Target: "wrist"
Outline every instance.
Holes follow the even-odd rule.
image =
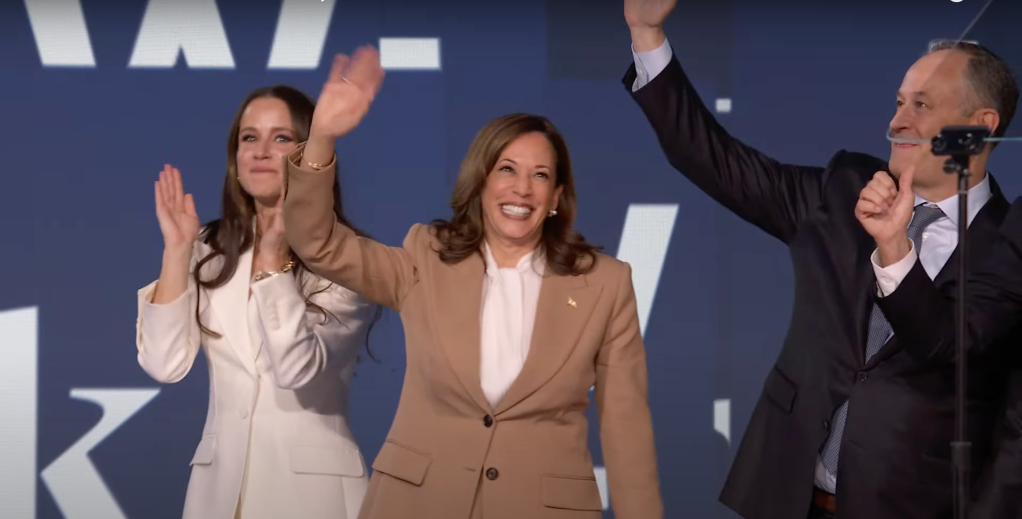
[[[192,252],[192,244],[190,243],[186,245],[165,245],[163,256],[164,262],[171,261],[182,261],[186,262],[190,260]]]
[[[263,262],[257,257],[257,264],[261,264],[260,268],[256,268],[253,274],[253,282],[258,281],[281,274],[290,272],[294,267],[294,262],[286,257],[282,260],[274,259]]]
[[[664,43],[666,37],[662,26],[647,26],[635,25],[629,27],[631,35],[633,49],[637,53],[649,52],[657,49]]]
[[[321,169],[333,161],[334,157],[334,144],[337,138],[323,133],[311,132],[308,140],[301,154],[302,157],[300,166],[308,165],[314,169]]]
[[[281,252],[275,251],[273,252],[261,252],[257,254],[256,260],[263,270],[277,270],[284,266],[288,261],[288,256],[286,252]]]
[[[912,245],[907,236],[904,235],[877,242],[878,248],[878,258],[882,268],[892,265],[904,259],[911,251]]]
[[[339,137],[330,134],[326,132],[318,131],[313,128],[310,132],[306,147],[307,150],[310,146],[332,150],[336,141]]]

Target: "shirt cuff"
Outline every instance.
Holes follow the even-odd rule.
[[[664,43],[658,48],[648,52],[636,53],[632,45],[632,53],[635,64],[636,72],[636,78],[632,86],[632,92],[637,91],[647,84],[661,73],[669,64],[673,56],[673,51],[666,37]]]
[[[871,261],[876,278],[878,287],[878,293],[879,297],[886,297],[891,295],[898,287],[911,270],[917,260],[917,254],[914,247],[914,243],[910,243],[910,251],[904,258],[893,264],[886,267],[880,267],[879,263],[878,250],[874,250],[871,256]]]

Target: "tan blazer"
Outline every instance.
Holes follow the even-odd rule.
[[[527,519],[601,518],[601,502],[587,445],[589,390],[595,385],[603,452],[609,480],[611,504],[618,519],[657,519],[663,517],[650,412],[647,401],[647,368],[629,265],[602,254],[591,273],[580,276],[545,275],[542,283],[532,343],[523,370],[495,409],[491,408],[480,386],[480,323],[484,260],[478,255],[451,266],[442,262],[436,252],[439,244],[425,225],[413,225],[400,249],[357,237],[351,230],[335,222],[332,211],[333,165],[319,172],[300,168],[301,147],[288,158],[288,183],[284,210],[287,239],[294,250],[316,274],[400,312],[405,329],[407,366],[399,406],[391,429],[377,459],[359,519]]]

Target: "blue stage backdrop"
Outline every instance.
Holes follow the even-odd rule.
[[[348,210],[353,220],[387,244],[399,244],[411,224],[448,215],[447,201],[459,163],[477,129],[494,116],[523,110],[547,115],[562,129],[573,152],[581,202],[578,229],[632,266],[649,361],[650,387],[662,489],[668,518],[732,518],[715,500],[766,374],[777,353],[790,317],[792,278],[785,248],[719,207],[668,166],[645,119],[619,81],[632,59],[620,1],[522,0],[496,2],[384,0],[345,2],[310,0],[6,0],[0,3],[0,134],[4,149],[0,278],[0,515],[7,519],[168,519],[180,517],[191,457],[206,413],[208,380],[204,360],[179,384],[158,386],[135,364],[135,291],[159,275],[162,242],[154,215],[152,183],[165,161],[179,167],[205,221],[218,215],[228,127],[239,100],[255,87],[286,82],[317,96],[333,52],[349,52],[362,42],[379,45],[389,74],[363,126],[339,143]],[[980,6],[980,1],[839,2],[720,0],[713,2],[681,2],[669,22],[669,37],[704,98],[730,132],[782,160],[822,165],[840,147],[887,156],[883,135],[903,73],[933,37],[957,37]],[[368,463],[376,456],[394,416],[404,369],[403,337],[398,316],[389,311],[371,338],[379,363],[363,361],[354,384],[351,422]],[[972,36],[1006,54],[1017,51],[999,20],[1016,20],[1004,0],[994,6]],[[1020,146],[1004,145],[990,166],[1011,199],[1019,192]],[[591,428],[591,450],[601,466],[597,428]],[[606,515],[612,500],[603,489]]]

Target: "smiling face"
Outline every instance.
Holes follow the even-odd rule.
[[[923,56],[907,72],[897,94],[897,110],[889,125],[892,137],[900,138],[931,139],[940,133],[943,127],[953,125],[985,125],[996,128],[996,111],[975,107],[975,94],[965,75],[970,60],[967,54],[954,50],[941,50]],[[916,188],[932,188],[945,185],[953,187],[956,181],[954,176],[945,174],[942,167],[948,157],[932,155],[930,142],[922,143],[891,143],[890,169],[897,177],[909,167],[915,166],[914,184]]]
[[[543,133],[531,132],[519,136],[504,148],[488,175],[481,195],[484,229],[487,240],[517,247],[535,247],[540,240],[544,223],[552,210],[556,210],[563,186],[556,186],[557,159],[553,146]]]
[[[243,190],[263,205],[273,206],[281,194],[284,158],[297,147],[297,139],[288,105],[282,100],[271,97],[262,97],[253,100],[243,111],[240,118],[236,158],[239,181]]]

